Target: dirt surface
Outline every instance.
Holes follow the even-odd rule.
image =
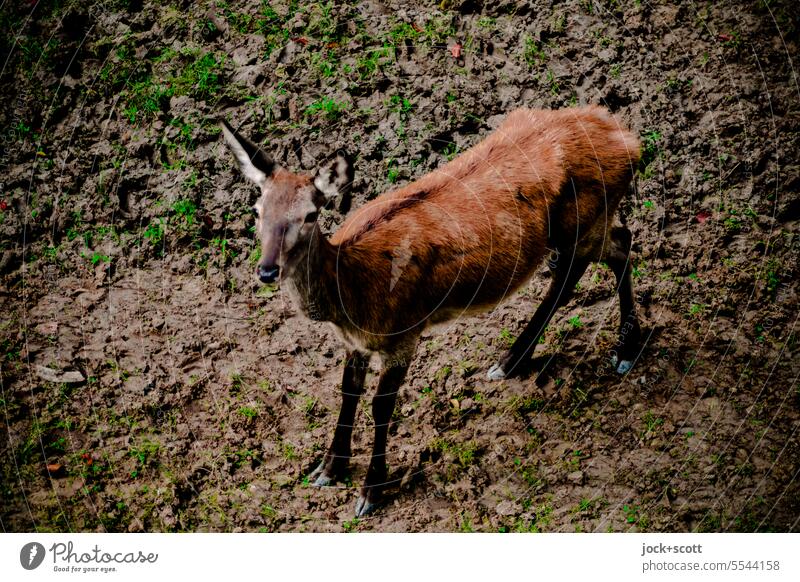
[[[153,2],[115,0],[107,2],[7,2],[2,5],[0,260],[2,304],[0,414],[0,525],[4,531],[790,531],[800,529],[800,400],[797,332],[800,103],[796,73],[798,22],[791,0],[748,2],[567,1],[419,3]],[[623,208],[634,237],[634,284],[647,343],[633,371],[620,378],[606,362],[619,320],[612,273],[601,265],[590,266],[572,302],[555,317],[537,351],[538,374],[491,384],[484,373],[529,319],[548,280],[544,270],[524,289],[487,315],[460,319],[423,337],[396,410],[387,459],[394,484],[384,507],[371,518],[352,520],[357,488],[365,475],[372,435],[368,397],[363,399],[355,433],[351,482],[322,490],[309,487],[306,476],[322,457],[336,421],[343,349],[328,327],[302,319],[279,288],[257,286],[250,206],[258,193],[241,178],[214,122],[223,114],[290,169],[312,171],[340,147],[357,158],[353,194],[323,213],[324,228],[333,232],[349,209],[431,170],[476,142],[517,106],[550,108],[606,103],[645,143],[636,196]]]

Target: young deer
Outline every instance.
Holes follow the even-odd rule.
[[[317,225],[318,210],[352,181],[352,166],[340,155],[312,176],[295,174],[275,165],[259,148],[222,121],[223,133],[245,176],[262,190],[254,209],[262,255],[256,273],[264,284],[280,280],[299,309],[312,320],[331,322],[347,346],[342,385],[342,404],[332,443],[319,467],[311,475],[321,487],[345,476],[351,454],[351,433],[371,353],[379,353],[383,365],[372,404],[375,432],[371,461],[356,507],[356,516],[363,516],[375,509],[387,480],[386,451],[388,430],[397,395],[424,327],[495,305],[527,281],[546,256],[552,273],[550,288],[528,324],[511,347],[488,372],[489,380],[500,380],[514,374],[530,357],[555,310],[567,302],[590,261],[605,261],[616,275],[621,310],[620,335],[611,358],[619,373],[628,372],[638,352],[640,331],[634,307],[629,261],[631,234],[627,228],[613,225],[613,214],[628,191],[639,158],[640,142],[603,108],[593,106],[553,111],[515,110],[494,133],[448,164],[410,184],[372,200],[350,216],[329,240]]]

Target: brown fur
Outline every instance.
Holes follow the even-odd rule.
[[[468,308],[493,306],[526,281],[549,251],[577,240],[582,253],[595,255],[612,223],[613,213],[629,185],[639,158],[639,142],[601,107],[551,111],[515,110],[489,137],[443,167],[402,188],[383,195],[359,208],[319,250],[324,256],[318,273],[309,273],[327,293],[327,300],[340,307],[345,320],[333,322],[362,339],[365,348],[380,351],[389,350],[398,336],[420,331],[427,323],[439,321]],[[411,257],[390,292],[394,254],[405,240]]]

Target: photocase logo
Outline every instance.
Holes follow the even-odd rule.
[[[20,562],[23,568],[27,570],[33,570],[40,566],[45,557],[45,549],[43,545],[37,542],[30,542],[23,546],[20,552]]]

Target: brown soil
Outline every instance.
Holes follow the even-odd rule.
[[[7,531],[796,531],[800,525],[800,400],[797,331],[800,104],[797,80],[797,12],[791,1],[748,2],[550,1],[476,3],[468,1],[311,4],[194,2],[39,2],[35,9],[3,7],[0,269],[2,276],[0,483],[0,526]],[[324,214],[325,229],[333,231],[350,208],[429,171],[486,135],[513,107],[554,107],[603,102],[644,138],[645,148],[636,196],[623,208],[635,239],[635,286],[647,342],[632,373],[620,378],[605,360],[619,320],[611,272],[593,265],[570,304],[556,316],[537,352],[539,372],[523,379],[489,384],[484,374],[531,315],[547,282],[544,271],[490,314],[458,320],[423,337],[394,417],[388,461],[395,484],[384,507],[367,520],[351,521],[357,489],[366,471],[372,431],[366,397],[355,430],[352,482],[321,490],[310,487],[305,477],[321,458],[336,420],[343,348],[328,328],[299,317],[283,292],[256,285],[249,207],[258,193],[239,177],[214,120],[226,114],[290,169],[311,171],[339,147],[356,155],[355,195]]]

